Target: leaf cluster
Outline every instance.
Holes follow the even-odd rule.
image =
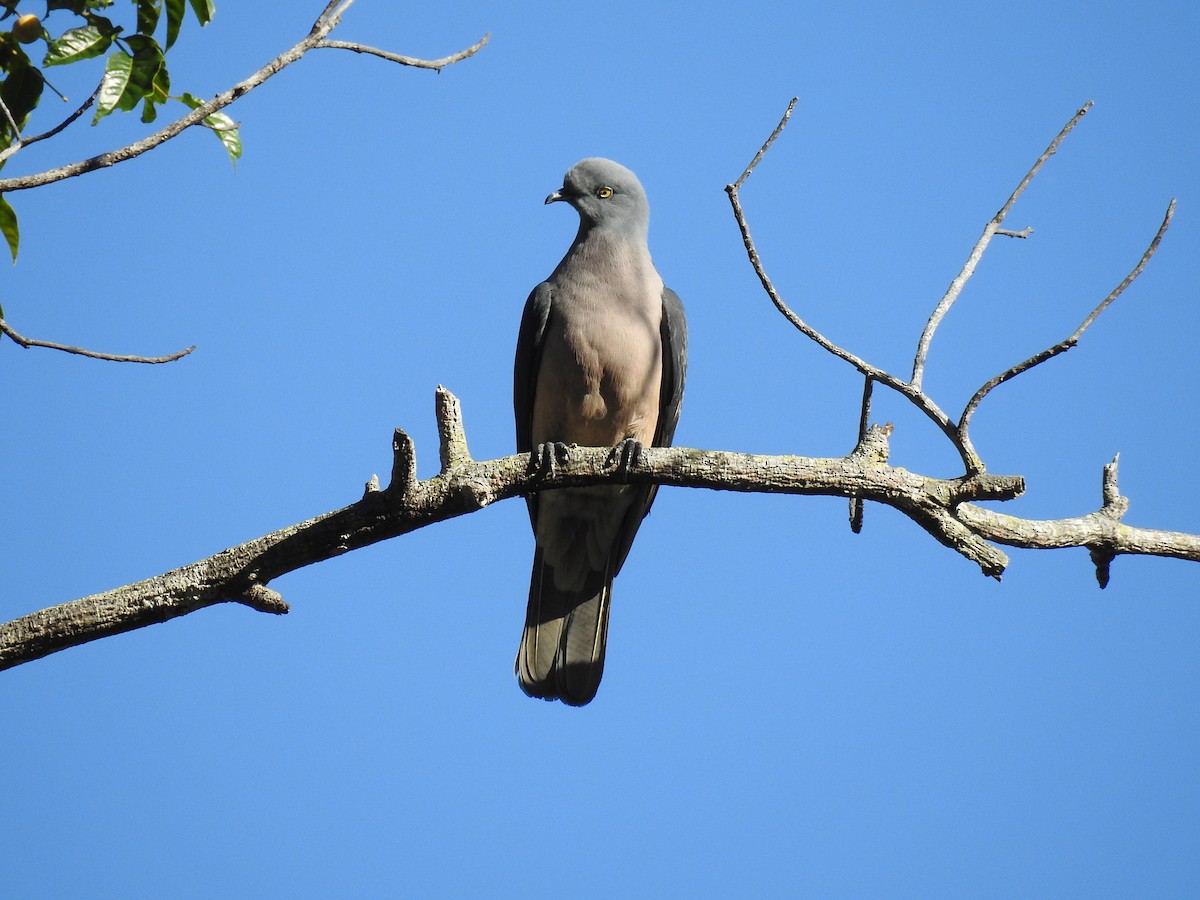
[[[166,55],[178,39],[188,10],[202,27],[212,20],[215,10],[213,0],[129,0],[124,20],[113,16],[116,0],[39,0],[45,7],[44,21],[22,8],[32,6],[32,0],[0,0],[0,45],[0,152],[23,141],[22,134],[46,87],[58,93],[46,77],[45,69],[82,62],[108,54],[94,100],[93,126],[115,111],[131,111],[140,106],[142,122],[150,123],[156,120],[159,106],[174,100],[194,109],[201,104],[191,93],[172,94]],[[205,118],[202,123],[217,135],[232,161],[243,152],[236,124],[222,112]],[[15,261],[18,243],[16,215],[5,199],[0,195],[0,227]],[[40,41],[46,45],[40,67],[29,55]],[[49,29],[61,23],[67,26],[54,37]]]

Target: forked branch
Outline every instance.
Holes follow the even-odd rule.
[[[871,384],[878,383],[900,393],[937,425],[959,454],[969,475],[979,474],[987,470],[970,437],[969,424],[981,401],[997,386],[1073,347],[1094,320],[1118,298],[1141,273],[1159,246],[1173,215],[1173,199],[1156,235],[1134,269],[1089,315],[1070,337],[997,375],[980,388],[967,404],[957,422],[953,421],[922,388],[927,355],[936,329],[973,275],[992,238],[997,235],[1026,239],[1032,232],[1031,227],[1015,232],[1001,227],[1017,200],[1067,136],[1094,105],[1090,100],[1078,110],[1054,138],[1028,171],[1000,209],[985,226],[962,268],[938,303],[926,323],[918,343],[911,380],[906,381],[874,366],[832,342],[801,319],[784,301],[768,275],[752,238],[739,195],[739,191],[788,122],[796,104],[794,97],[780,121],[740,177],[726,188],[750,263],[772,303],[794,327],[825,350],[856,368],[867,380],[860,434],[866,426]],[[856,501],[851,508],[851,526],[856,530],[861,526],[862,508]]]
[[[1141,273],[1158,248],[1174,215],[1175,203],[1173,198],[1169,204],[1159,229],[1136,265],[1124,279],[1091,312],[1068,338],[1051,346],[989,380],[969,400],[960,418],[959,426],[960,436],[965,436],[975,411],[986,395],[997,386],[1042,363],[1075,347],[1084,333],[1105,309],[1109,307]]]
[[[1075,114],[1055,137],[1024,177],[1002,207],[986,225],[980,237],[972,249],[963,267],[953,280],[928,320],[918,342],[911,381],[918,389],[922,383],[926,359],[935,331],[974,273],[993,236],[1000,234],[1011,237],[1026,238],[1033,230],[1028,228],[1021,232],[1003,231],[1000,227],[1018,199],[1051,156],[1056,153],[1059,145],[1093,106],[1094,102],[1089,99]]]

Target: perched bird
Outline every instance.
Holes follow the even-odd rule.
[[[670,446],[679,416],[686,369],[686,322],[681,302],[656,272],[647,246],[649,207],[642,185],[632,171],[605,158],[583,159],[566,173],[562,188],[550,194],[544,203],[565,201],[575,208],[581,220],[574,242],[549,278],[534,288],[524,307],[515,358],[514,399],[518,451],[533,452],[533,463],[549,467],[568,452],[567,444],[613,447],[616,459],[627,468],[644,446]],[[536,543],[526,620],[515,667],[521,688],[530,696],[581,706],[594,699],[603,671],[612,583],[655,496],[655,486],[605,485],[540,492],[527,498]]]

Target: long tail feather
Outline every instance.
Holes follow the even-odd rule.
[[[527,695],[549,700],[558,699],[569,705],[582,706],[594,699],[603,673],[612,583],[611,569],[592,573],[579,591],[563,591],[555,586],[552,570],[544,564],[540,547],[535,554],[525,625],[515,667],[521,688]]]

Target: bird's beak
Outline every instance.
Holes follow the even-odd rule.
[[[566,200],[566,196],[561,189],[555,191],[546,197],[544,203],[547,205],[554,202]]]

